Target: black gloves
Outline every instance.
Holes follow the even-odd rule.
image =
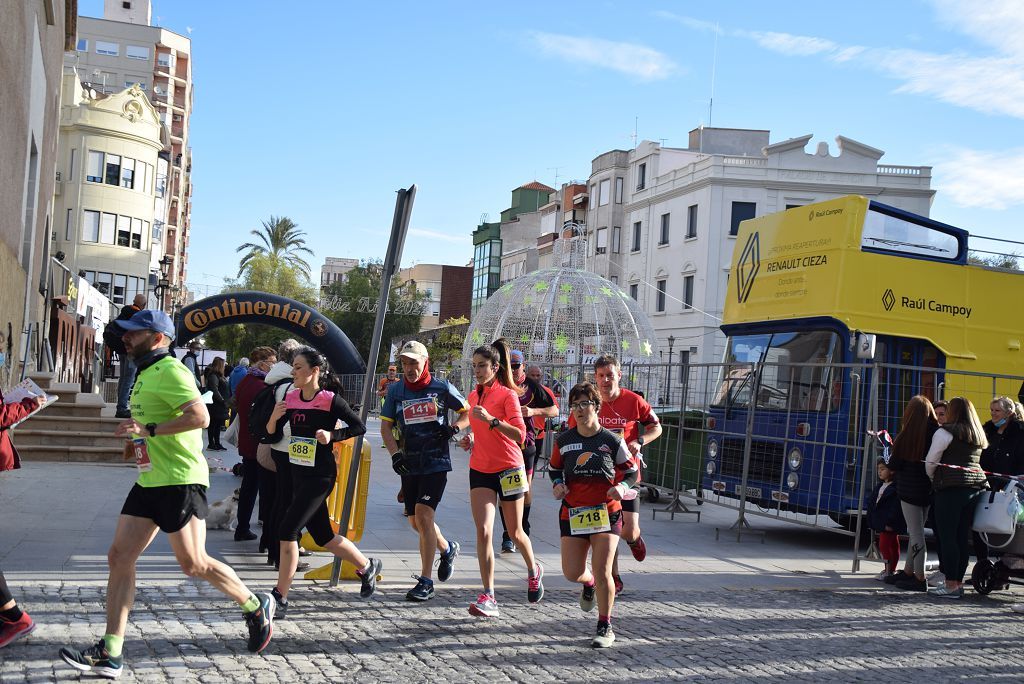
[[[404,452],[402,451],[397,451],[392,456],[392,467],[395,472],[400,475],[408,475],[410,471],[407,465]]]
[[[455,425],[447,425],[439,423],[436,423],[436,437],[446,442],[451,440],[460,430]]]

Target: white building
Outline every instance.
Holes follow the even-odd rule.
[[[340,282],[345,283],[348,273],[359,265],[359,259],[345,258],[325,257],[325,262],[321,269],[321,292],[332,284]]]
[[[931,167],[879,165],[884,152],[838,135],[836,157],[830,154],[827,143],[820,143],[812,154],[804,150],[812,135],[769,144],[769,131],[703,128],[691,131],[688,148],[667,148],[646,140],[627,153],[616,149],[593,160],[587,225],[590,238],[588,266],[638,300],[654,324],[661,349],[668,349],[668,336],[674,337],[674,351],[693,363],[720,362],[725,340],[719,329],[727,288],[727,278],[739,223],[745,219],[850,194],[859,194],[920,215],[927,215],[935,192],[930,186]]]

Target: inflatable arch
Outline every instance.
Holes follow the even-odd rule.
[[[302,338],[326,357],[333,372],[343,374],[365,374],[365,363],[346,334],[331,321],[316,310],[300,302],[273,294],[254,291],[243,291],[217,295],[199,300],[181,310],[178,318],[175,344],[185,346],[194,338],[213,329],[227,325],[250,323],[261,324],[279,328]]]

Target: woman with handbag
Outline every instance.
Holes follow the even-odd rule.
[[[946,576],[945,584],[928,589],[929,594],[937,597],[958,599],[963,597],[963,580],[969,561],[969,533],[978,497],[981,491],[988,488],[988,482],[980,466],[981,453],[988,445],[982,425],[973,404],[965,397],[954,397],[947,406],[947,421],[934,435],[925,463],[926,471],[931,478],[935,492],[934,502],[937,532],[941,539],[942,562]]]
[[[221,444],[220,436],[225,424],[227,413],[228,383],[224,375],[225,362],[223,357],[216,357],[210,365],[204,370],[204,380],[206,389],[212,393],[212,399],[208,409],[210,417],[208,431],[208,449],[214,451],[224,451],[228,449]]]
[[[1024,426],[1017,419],[1015,413],[1015,404],[1008,396],[995,397],[990,404],[991,420],[987,421],[983,426],[989,446],[981,453],[980,465],[984,471],[1015,475],[1024,474]],[[978,533],[973,533],[973,545],[978,562],[988,559],[988,547]],[[1010,480],[1002,477],[989,476],[989,484],[994,489],[1003,489]]]

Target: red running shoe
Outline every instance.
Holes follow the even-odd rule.
[[[641,535],[634,544],[627,544],[629,547],[633,556],[638,562],[642,562],[646,557],[647,552],[646,545]]]
[[[17,640],[31,633],[37,626],[27,612],[23,612],[21,617],[16,621],[11,622],[7,621],[0,621],[0,648],[4,647]]]
[[[613,575],[613,582],[616,595],[622,594],[624,586],[620,576],[618,575]]]

